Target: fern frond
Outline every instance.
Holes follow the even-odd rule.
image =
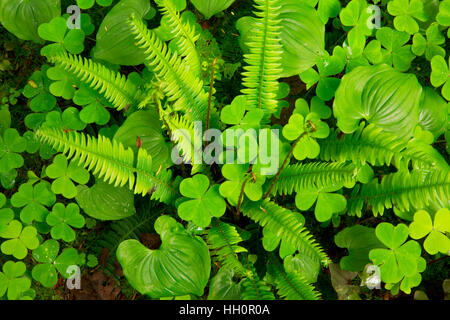
[[[64,154],[73,161],[77,161],[79,165],[86,168],[99,178],[103,178],[105,182],[119,186],[123,186],[128,183],[131,190],[134,188],[134,193],[142,193],[143,195],[153,191],[152,198],[167,203],[171,203],[174,197],[178,194],[176,189],[171,186],[171,175],[169,174],[158,172],[156,174],[151,171],[151,158],[143,148],[139,149],[137,165],[135,168],[134,159],[134,154],[131,148],[126,149],[123,145],[115,140],[111,140],[105,137],[101,136],[96,139],[82,133],[74,132],[67,132],[51,128],[40,128],[36,133],[37,138],[53,147],[56,150]]]
[[[171,116],[169,113],[160,113],[165,124],[168,128],[170,132],[172,142],[174,142],[181,154],[184,163],[190,163],[192,166],[192,173],[197,173],[203,162],[202,143],[202,138],[198,128],[191,122],[181,115],[177,114]]]
[[[333,162],[331,163],[311,163],[303,164],[299,163],[287,166],[281,173],[272,190],[273,195],[281,194],[285,195],[289,195],[295,192],[300,192],[301,190],[315,188],[352,186],[356,181],[356,177],[358,170],[355,165],[342,162]]]
[[[132,106],[138,106],[144,95],[133,82],[125,76],[89,59],[79,56],[73,55],[65,53],[50,57],[50,61],[73,75],[82,82],[88,85],[106,98],[118,111]]]
[[[242,300],[275,300],[275,297],[271,290],[271,288],[264,283],[259,277],[253,265],[248,264],[248,268],[251,272],[251,276],[242,281],[242,290],[241,294]]]
[[[256,15],[257,17],[253,23],[251,30],[251,38],[247,44],[249,48],[249,53],[243,56],[247,65],[244,67],[243,78],[243,84],[245,88],[241,92],[247,96],[247,109],[261,109],[264,111],[266,120],[270,119],[270,115],[276,111],[278,107],[276,96],[279,86],[279,80],[281,72],[281,64],[282,46],[280,40],[280,21],[279,17],[280,5],[280,0],[255,0]]]
[[[263,227],[269,229],[274,234],[282,238],[280,239],[289,243],[291,247],[295,247],[299,252],[319,261],[324,265],[328,265],[330,260],[319,244],[317,244],[313,237],[304,226],[299,214],[279,206],[276,204],[266,199],[261,201],[253,202],[247,202],[242,209],[243,213]]]
[[[435,202],[440,207],[445,207],[450,208],[450,171],[434,171],[428,172],[418,171],[408,172],[406,169],[398,172],[385,176],[379,184],[376,179],[368,184],[363,185],[359,194],[353,195],[348,202],[349,214],[354,215],[361,216],[362,209],[365,203],[372,210],[374,215],[383,215],[385,208],[389,209],[395,206],[401,211],[408,211],[411,209],[419,210]]]
[[[207,241],[213,256],[216,256],[223,266],[233,270],[236,274],[244,277],[249,276],[249,270],[245,268],[239,260],[238,253],[247,252],[246,249],[237,244],[243,241],[241,237],[234,226],[228,224],[217,220],[212,220],[212,227],[208,230]]]
[[[267,270],[274,280],[276,289],[278,290],[278,295],[286,300],[319,300],[321,295],[317,292],[313,286],[306,281],[304,277],[297,273],[289,272],[286,271],[283,266],[278,259],[271,253],[269,253],[269,260]]]
[[[186,58],[187,65],[195,75],[199,75],[201,70],[200,59],[195,43],[198,39],[200,35],[195,32],[195,27],[186,22],[182,21],[179,13],[176,9],[172,1],[173,0],[161,0],[161,5],[160,10],[167,19],[168,25],[171,29],[175,37],[176,45],[178,49],[178,54]]]
[[[131,30],[135,36],[137,46],[144,50],[146,55],[146,65],[156,74],[158,78],[164,82],[162,88],[169,101],[174,102],[173,108],[177,111],[183,110],[188,118],[193,121],[201,121],[205,120],[208,102],[208,93],[204,91],[202,81],[194,75],[178,55],[170,50],[166,44],[157,36],[155,32],[149,29],[138,19],[133,16],[129,22]]]
[[[326,161],[346,161],[350,160],[356,163],[363,163],[367,162],[374,166],[378,166],[394,164],[398,168],[406,168],[410,162],[417,166],[429,168],[437,167],[444,170],[448,170],[449,166],[439,153],[432,146],[416,141],[411,141],[407,143],[394,134],[386,132],[372,124],[365,127],[362,123],[360,128],[352,134],[346,134],[341,136],[335,131],[330,133],[330,135],[327,139],[319,140],[321,152],[319,158]]]

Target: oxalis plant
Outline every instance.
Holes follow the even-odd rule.
[[[448,256],[450,252],[450,172],[448,164],[449,68],[447,55],[450,20],[450,1],[282,0],[229,1],[141,0],[101,1],[76,0],[75,15],[60,15],[61,3],[56,0],[36,1],[0,0],[0,20],[5,28],[19,38],[39,43],[46,62],[31,75],[21,93],[30,100],[24,122],[27,129],[22,135],[10,114],[14,106],[6,101],[0,112],[0,179],[4,192],[0,194],[0,227],[1,249],[0,296],[9,299],[33,299],[37,295],[33,282],[50,289],[58,284],[58,279],[73,279],[75,270],[97,267],[100,248],[108,248],[110,256],[103,268],[117,278],[113,262],[118,261],[129,284],[142,295],[153,299],[283,299],[314,300],[328,297],[329,282],[340,299],[370,299],[379,293],[411,294],[419,288],[429,265],[443,262],[440,283],[448,276]],[[16,185],[17,176],[29,155],[35,155],[43,162],[41,173],[28,170],[24,184]],[[108,231],[91,241],[87,251],[75,244],[98,224]],[[223,29],[213,36],[211,21],[225,21]],[[97,30],[89,12],[103,13]],[[327,35],[324,28],[338,30]]]

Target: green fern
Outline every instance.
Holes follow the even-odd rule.
[[[354,194],[348,201],[349,214],[354,215],[361,216],[364,205],[372,209],[374,215],[383,215],[385,208],[390,208],[395,207],[402,211],[416,210],[421,209],[435,202],[440,207],[450,207],[450,171],[433,171],[429,172],[417,171],[409,172],[405,169],[396,173],[390,174],[384,177],[380,183],[375,180],[368,184],[363,185],[359,194]]]
[[[100,136],[96,139],[77,132],[67,132],[51,128],[41,128],[36,132],[36,136],[43,142],[47,143],[58,151],[65,154],[74,161],[86,168],[99,178],[103,178],[105,182],[119,186],[123,186],[128,183],[130,190],[134,188],[134,192],[144,195],[152,191],[152,199],[156,199],[165,203],[171,203],[178,192],[171,184],[171,174],[162,171],[155,173],[151,171],[151,158],[143,148],[139,149],[136,168],[134,162],[134,154],[131,148],[126,149],[122,144],[116,141]]]
[[[295,247],[299,252],[319,261],[325,266],[329,264],[330,260],[323,250],[315,241],[310,233],[304,226],[299,214],[281,207],[275,203],[268,200],[262,200],[264,201],[251,202],[247,202],[242,209],[244,214],[265,228],[267,228],[273,233],[281,237],[282,241],[285,241],[289,243],[291,247]]]
[[[320,159],[327,161],[346,161],[350,160],[356,163],[363,163],[367,162],[374,166],[378,166],[394,164],[398,168],[406,168],[410,162],[419,167],[430,168],[436,167],[444,170],[448,170],[449,166],[439,153],[432,147],[416,140],[413,140],[408,143],[391,133],[386,132],[372,124],[365,127],[363,122],[354,134],[344,134],[341,137],[337,131],[333,131],[327,139],[318,140],[321,148]]]
[[[282,46],[280,40],[280,22],[279,18],[280,0],[255,0],[256,15],[257,17],[252,26],[252,33],[251,38],[247,44],[249,48],[250,52],[243,57],[246,63],[243,74],[243,84],[245,88],[241,92],[247,96],[247,109],[261,109],[264,111],[266,120],[270,119],[270,115],[277,111],[278,105],[276,98],[279,86],[279,80],[281,72],[281,62]]]
[[[226,223],[215,220],[213,220],[211,229],[208,230],[207,241],[211,251],[211,255],[216,256],[218,260],[222,263],[223,267],[232,269],[236,274],[244,277],[249,275],[249,270],[245,268],[239,260],[238,253],[247,252],[246,249],[238,245],[242,240],[242,239],[235,227]]]
[[[89,59],[64,53],[51,57],[49,60],[73,75],[80,81],[88,85],[102,95],[115,107],[119,110],[133,106],[138,106],[143,98],[143,94],[138,88],[135,83],[122,74],[113,71],[104,66]]]
[[[275,297],[271,290],[271,288],[264,283],[259,277],[253,265],[250,265],[250,263],[246,263],[248,264],[248,268],[251,272],[251,276],[242,281],[242,290],[241,294],[242,300],[275,300]]]
[[[175,41],[178,52],[179,55],[185,57],[187,64],[195,75],[199,75],[201,70],[199,54],[198,54],[195,43],[198,39],[200,35],[194,31],[196,29],[187,22],[182,21],[179,13],[176,9],[172,1],[173,0],[161,0],[161,11],[164,16],[175,37]]]
[[[174,142],[181,153],[184,163],[191,163],[192,167],[192,174],[198,172],[202,166],[203,161],[202,146],[202,138],[198,128],[195,127],[194,123],[187,120],[184,116],[177,114],[171,116],[168,112],[161,112],[160,113],[165,124],[168,128],[170,132],[172,142]],[[196,142],[200,142],[200,144],[196,146]]]
[[[169,101],[174,102],[173,109],[177,111],[183,110],[188,118],[193,121],[205,121],[208,102],[208,95],[203,89],[203,84],[201,80],[195,76],[187,66],[176,53],[172,52],[164,42],[158,38],[155,32],[149,29],[138,19],[132,17],[129,21],[130,28],[135,36],[137,46],[144,50],[146,55],[146,66],[155,73],[160,80],[164,82],[161,86]]]
[[[299,163],[287,166],[281,173],[272,190],[272,195],[276,195],[280,194],[287,195],[306,189],[329,187],[352,187],[356,181],[356,176],[358,172],[358,168],[354,164],[350,164],[342,162],[330,163],[313,163],[303,164]]]
[[[267,268],[269,273],[272,277],[275,283],[275,287],[276,287],[278,291],[278,295],[282,298],[286,300],[320,300],[320,295],[311,284],[308,283],[300,274],[291,272],[286,272],[283,266],[275,256],[271,253],[269,253],[269,260]]]

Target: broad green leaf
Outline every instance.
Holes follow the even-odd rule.
[[[337,125],[344,133],[353,133],[359,126],[359,121],[363,119],[380,127],[385,131],[394,133],[401,137],[407,138],[412,136],[414,129],[418,123],[419,115],[418,110],[422,88],[413,74],[406,74],[398,72],[386,65],[382,65],[365,67],[358,67],[344,76],[340,85],[336,92],[336,96],[333,106],[333,112],[338,121]]]
[[[447,102],[434,90],[430,87],[424,87],[419,107],[419,123],[422,128],[429,131],[433,134],[435,141],[440,136],[446,132],[449,121],[449,114],[447,110]]]
[[[196,8],[198,10],[204,15],[206,19],[209,19],[214,15],[218,13],[227,9],[235,0],[191,0],[192,3]]]
[[[241,300],[241,283],[234,280],[235,274],[233,270],[229,268],[221,267],[217,273],[211,280],[209,284],[209,289],[208,300]]]
[[[102,179],[98,179],[92,187],[81,185],[77,187],[78,191],[77,192],[76,200],[86,214],[98,220],[119,220],[135,214],[136,210],[134,206],[134,196],[132,191],[124,187],[116,187],[103,181]]]
[[[102,22],[97,33],[96,40],[96,45],[94,48],[94,55],[96,59],[104,60],[113,64],[128,65],[137,65],[142,64],[146,56],[143,51],[136,46],[134,37],[128,24],[128,20],[133,13],[138,20],[144,17],[150,9],[150,5],[149,1],[143,0],[121,0],[110,10]]]
[[[0,0],[0,22],[7,30],[19,38],[25,40],[31,40],[38,43],[44,43],[38,34],[38,29],[39,25],[49,22],[53,18],[59,16],[61,11],[61,4],[60,0]]]
[[[204,241],[199,237],[188,234],[181,225],[172,218],[166,215],[158,218],[155,223],[155,229],[161,238],[161,246],[157,249],[149,249],[136,240],[127,240],[122,242],[117,249],[117,258],[122,267],[125,276],[133,287],[139,292],[154,298],[178,296],[188,294],[202,295],[209,278],[211,265],[209,250]]]

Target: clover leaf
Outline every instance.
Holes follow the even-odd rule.
[[[325,101],[331,100],[334,96],[336,90],[340,83],[340,79],[331,76],[333,76],[341,72],[344,68],[347,62],[345,50],[341,47],[336,46],[333,51],[333,55],[324,57],[317,63],[318,72],[311,68],[301,73],[300,76],[301,80],[305,83],[308,89],[317,83],[316,91],[317,97]]]
[[[258,127],[263,116],[263,112],[260,110],[251,110],[245,114],[246,108],[246,96],[238,96],[234,98],[231,104],[224,107],[221,112],[221,121],[227,124],[237,125],[244,130],[251,128],[256,128]]]
[[[61,239],[67,242],[74,241],[76,236],[75,231],[70,227],[77,228],[82,228],[85,224],[85,219],[80,213],[78,205],[74,203],[69,203],[66,208],[63,203],[56,203],[53,207],[52,212],[47,216],[46,220],[47,224],[51,226],[51,235],[53,239]]]
[[[51,83],[47,76],[48,65],[43,65],[41,70],[35,71],[29,79],[27,84],[23,90],[23,95],[31,100],[29,106],[32,111],[39,112],[47,112],[51,110],[55,107],[56,103],[56,99],[49,91],[50,83]]]
[[[431,61],[431,66],[432,70],[430,78],[431,84],[435,87],[439,87],[443,85],[441,92],[443,97],[448,101],[450,101],[450,71],[448,66],[443,56],[434,56]],[[450,58],[449,61],[450,64]]]
[[[388,27],[383,27],[377,31],[376,36],[377,40],[372,40],[367,46],[364,51],[365,55],[371,63],[375,64],[384,63],[391,65],[396,69],[402,72],[410,69],[411,63],[415,56],[411,51],[411,45],[406,45],[410,38],[409,34],[405,32],[401,32]]]
[[[186,201],[182,202],[178,207],[178,215],[184,220],[193,222],[200,227],[207,227],[211,221],[211,217],[220,217],[225,213],[226,207],[226,203],[219,193],[219,186],[215,185],[210,188],[209,189],[210,183],[207,177],[201,174],[197,174],[191,178],[184,179],[180,185],[180,191]]]
[[[237,164],[225,164],[222,168],[222,174],[227,180],[220,185],[219,191],[221,195],[228,199],[229,203],[233,205],[237,205],[241,190],[244,182],[245,182],[244,193],[250,200],[254,201],[261,200],[263,193],[262,186],[265,181],[265,176],[260,176],[253,174],[254,176],[247,172],[249,168],[248,164],[243,165]]]
[[[47,74],[48,78],[55,81],[49,86],[50,93],[57,97],[61,97],[67,100],[69,100],[73,98],[75,91],[74,85],[74,81],[69,72],[65,71],[62,67],[52,67],[47,70]]]
[[[341,185],[336,187],[302,189],[300,192],[298,192],[295,198],[295,202],[298,209],[305,211],[312,207],[313,204],[317,201],[315,208],[315,216],[317,221],[322,222],[328,221],[332,218],[333,214],[338,213],[345,210],[347,203],[346,198],[341,194],[331,193],[340,189],[341,189]]]
[[[30,289],[31,285],[31,280],[25,275],[26,269],[26,265],[22,262],[6,261],[2,268],[3,272],[0,272],[0,298],[4,296],[6,292],[7,299],[10,300],[26,299],[25,293]]]
[[[10,208],[3,208],[6,202],[6,198],[4,194],[0,193],[0,232],[4,231],[7,227],[10,222],[14,219],[14,213],[12,209]]]
[[[67,51],[73,54],[80,54],[84,49],[84,44],[85,34],[83,30],[74,28],[68,31],[67,20],[63,17],[55,17],[50,22],[41,24],[38,28],[38,33],[41,38],[55,43],[42,47],[41,54],[47,57]]]
[[[413,222],[409,226],[409,230],[410,236],[414,239],[419,239],[426,237],[423,246],[428,253],[433,255],[439,252],[446,254],[450,253],[450,239],[444,234],[450,232],[450,210],[444,208],[437,211],[434,217],[434,222],[426,210],[420,210],[415,213]]]
[[[352,54],[358,56],[362,54],[365,45],[366,37],[372,35],[372,30],[368,26],[367,22],[372,14],[367,10],[368,6],[366,0],[351,0],[345,8],[342,9],[339,15],[342,25],[348,27],[352,27],[347,36],[348,45],[350,46]]]
[[[80,112],[75,107],[70,107],[65,109],[62,113],[59,111],[52,111],[47,114],[45,120],[45,126],[54,128],[72,130],[82,130],[86,127],[86,123],[80,119]]]
[[[394,20],[394,24],[395,28],[399,31],[404,31],[409,34],[413,34],[419,32],[419,26],[416,19],[423,22],[427,20],[426,14],[424,10],[424,6],[422,0],[393,0],[388,3],[387,8],[390,15],[395,16]]]
[[[88,124],[91,123],[95,123],[99,125],[104,125],[108,123],[110,119],[110,113],[107,111],[105,102],[97,92],[87,86],[83,85],[75,94],[73,100],[74,103],[80,106],[83,106],[83,110],[79,113],[79,118],[84,122]]]
[[[109,6],[111,5],[113,0],[76,0],[78,6],[82,9],[90,9],[95,3],[96,2],[101,6],[105,6],[103,7]]]
[[[445,0],[440,2],[439,8],[439,12],[436,17],[436,21],[441,25],[445,27],[446,27],[450,26],[450,0]],[[450,30],[449,28],[447,36],[449,36],[450,34]]]
[[[444,35],[440,32],[439,27],[437,23],[433,23],[426,29],[426,38],[420,33],[416,33],[413,38],[412,52],[418,56],[425,54],[426,59],[430,60],[437,55],[445,57],[446,53],[445,49],[440,46],[445,44],[445,39]]]
[[[29,249],[33,250],[39,246],[39,241],[37,237],[37,231],[35,227],[31,226],[26,226],[24,229],[20,221],[14,220],[8,224],[5,230],[0,232],[0,237],[4,238],[9,240],[4,241],[1,245],[1,250],[4,254],[9,255],[13,255],[15,258],[20,260],[26,257]]]
[[[54,204],[56,200],[56,196],[50,189],[49,182],[38,182],[34,187],[31,183],[26,183],[21,185],[16,193],[11,198],[11,203],[13,206],[18,208],[23,207],[20,213],[20,219],[25,223],[30,223],[35,220],[41,222],[45,221],[48,211],[46,207],[48,207]]]
[[[67,271],[69,266],[76,265],[79,258],[79,255],[76,249],[72,248],[65,248],[59,256],[58,255],[60,248],[58,241],[51,239],[46,241],[32,252],[33,257],[38,263],[32,270],[32,278],[40,282],[45,287],[50,288],[57,284],[58,276],[57,270],[65,279],[71,276]]]
[[[68,165],[67,158],[63,155],[59,153],[54,159],[52,164],[46,168],[46,173],[50,179],[55,179],[52,184],[51,188],[53,192],[57,194],[62,194],[66,198],[70,199],[75,197],[77,194],[77,190],[72,180],[80,184],[86,184],[89,180],[90,176],[88,171],[83,168],[78,166],[73,162]]]
[[[289,140],[297,140],[293,153],[294,157],[298,160],[302,160],[306,158],[316,158],[320,152],[320,147],[315,138],[320,138],[318,139],[326,138],[329,134],[329,127],[325,122],[321,121],[319,116],[315,113],[308,113],[305,118],[301,113],[293,113],[288,122],[283,128],[282,133],[285,138]]]
[[[0,173],[7,173],[14,169],[22,167],[24,163],[24,158],[19,154],[25,150],[27,145],[26,139],[20,136],[16,129],[9,128],[4,131],[3,137],[0,136]]]
[[[411,287],[416,285],[418,279],[421,280],[419,272],[423,271],[423,266],[424,260],[421,256],[421,247],[416,241],[412,240],[405,243],[409,233],[408,227],[404,224],[400,224],[395,227],[391,223],[382,222],[376,228],[375,233],[377,237],[388,249],[380,249],[382,248],[372,249],[369,253],[369,257],[375,265],[380,265],[381,277],[382,281],[388,284],[394,284],[402,281],[401,287],[407,292]]]

